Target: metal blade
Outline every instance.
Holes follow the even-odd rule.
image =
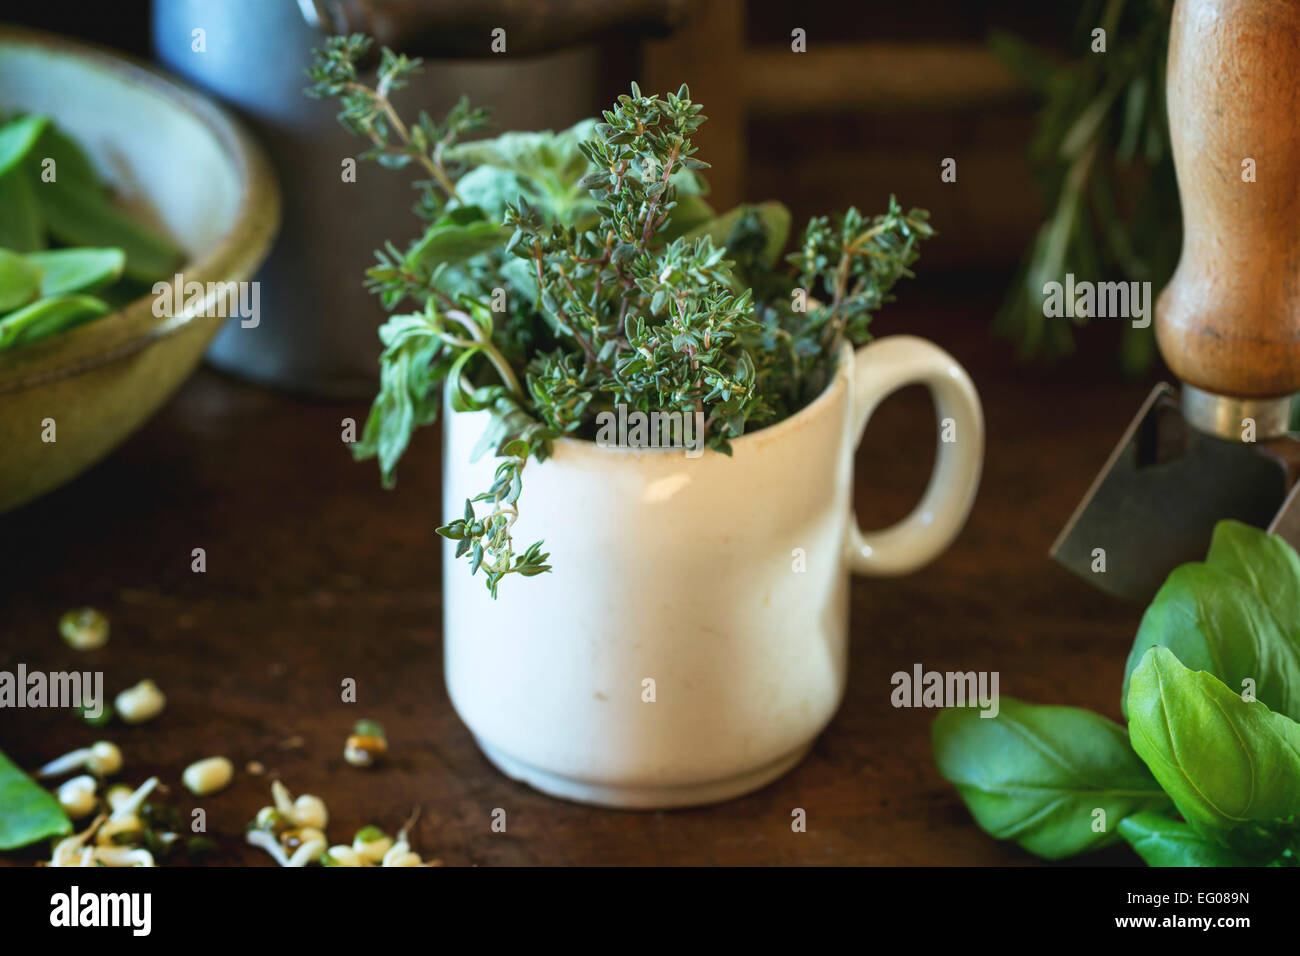
[[[1300,483],[1297,483],[1288,495],[1285,502],[1267,529],[1272,533],[1278,535],[1288,542],[1294,548],[1300,551]]]
[[[1050,551],[1053,558],[1104,591],[1129,600],[1146,603],[1153,597],[1171,570],[1182,563],[1204,559],[1215,523],[1230,517],[1263,528],[1268,527],[1281,508],[1288,485],[1285,465],[1251,445],[1212,438],[1187,425],[1180,413],[1175,390],[1163,382],[1153,389]],[[1300,531],[1300,516],[1293,517]]]

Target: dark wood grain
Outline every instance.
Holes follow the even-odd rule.
[[[193,759],[222,752],[241,768],[228,791],[202,800],[224,863],[268,863],[241,842],[241,828],[269,798],[270,773],[328,801],[336,841],[368,822],[395,829],[418,804],[417,848],[450,864],[1019,864],[1033,858],[981,834],[932,764],[928,734],[933,712],[891,707],[889,674],[912,668],[997,670],[1003,693],[1035,701],[1087,706],[1117,718],[1123,664],[1139,613],[1104,597],[1047,560],[1047,548],[1148,387],[1118,380],[1108,330],[1086,336],[1095,345],[1065,369],[1042,373],[1015,367],[1008,346],[987,336],[997,293],[937,302],[910,293],[879,320],[879,333],[910,331],[933,338],[967,364],[984,397],[989,435],[984,481],[970,523],[951,550],[928,570],[901,580],[857,580],[853,584],[851,669],[846,703],[805,762],[758,794],[718,806],[662,813],[614,812],[558,802],[507,780],[487,764],[456,717],[443,690],[440,651],[438,435],[422,433],[403,463],[395,492],[381,492],[373,464],[354,465],[340,442],[340,420],[364,407],[309,403],[200,371],[157,418],[100,466],[60,491],[0,520],[0,667],[102,668],[109,693],[151,675],[168,695],[168,710],[152,724],[104,730],[126,753],[128,782],[159,774],[184,810],[196,803],[179,785],[179,771]],[[880,525],[907,512],[932,462],[933,425],[926,393],[909,389],[885,403],[870,427],[857,461],[857,507],[865,525]],[[0,746],[25,768],[102,736],[66,712],[0,711]],[[55,634],[59,613],[79,603],[100,606],[113,620],[112,642],[92,655],[70,651]],[[383,721],[389,732],[392,760],[371,772],[346,766],[340,753],[351,722],[362,715]],[[338,687],[345,676],[359,681],[359,704],[340,704]],[[191,548],[206,548],[207,573],[191,573]],[[808,832],[791,833],[791,810],[807,810]],[[489,828],[494,807],[507,811],[507,833]],[[1088,862],[1126,861],[1127,852],[1115,849]],[[269,775],[251,778],[242,767],[261,760]]]

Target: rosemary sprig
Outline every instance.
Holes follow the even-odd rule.
[[[993,51],[1044,101],[1031,151],[1030,161],[1050,212],[1005,299],[994,328],[1017,343],[1020,357],[1058,358],[1074,349],[1070,320],[1044,316],[1043,286],[1070,273],[1100,278],[1118,274],[1130,281],[1150,281],[1157,290],[1171,276],[1181,245],[1181,218],[1165,111],[1164,74],[1172,1],[1168,0],[1087,0],[1079,11],[1075,48],[1083,51],[1073,60],[1060,64],[1014,36],[999,32],[992,36]],[[1155,355],[1152,328],[1137,329],[1125,324],[1120,363],[1129,375],[1146,371]],[[1099,27],[1106,31],[1106,52],[1092,52],[1092,31]]]

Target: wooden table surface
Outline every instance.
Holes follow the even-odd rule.
[[[97,468],[45,498],[0,519],[0,669],[103,670],[108,696],[146,676],[154,678],[169,698],[164,715],[144,726],[89,729],[67,711],[0,711],[0,747],[25,768],[105,736],[123,747],[129,784],[158,773],[183,811],[201,803],[220,848],[214,862],[268,864],[267,856],[242,844],[242,827],[268,799],[271,774],[328,802],[335,842],[370,822],[392,831],[419,805],[415,848],[448,864],[564,864],[1021,864],[1034,858],[981,834],[933,764],[928,736],[934,712],[891,707],[889,675],[921,663],[926,669],[999,671],[1002,693],[1035,702],[1085,706],[1119,718],[1119,681],[1140,613],[1092,590],[1047,559],[1047,548],[1150,385],[1118,377],[1111,329],[1092,333],[1088,350],[1057,371],[1024,369],[988,331],[995,292],[955,300],[908,292],[878,320],[877,333],[914,332],[945,346],[967,366],[981,391],[988,425],[987,461],[974,513],[955,545],[926,571],[900,579],[853,581],[850,670],[846,702],[801,766],[755,795],[713,807],[656,813],[594,809],[550,799],[503,777],[481,756],[449,704],[443,685],[440,642],[439,435],[426,429],[401,463],[397,490],[382,492],[373,463],[353,464],[339,438],[342,417],[364,418],[364,404],[314,404],[200,370],[160,414]],[[925,392],[910,388],[886,402],[871,424],[857,458],[856,505],[864,526],[877,526],[906,514],[925,482],[933,457],[932,411]],[[64,646],[55,632],[60,612],[85,603],[104,609],[112,620],[112,641],[101,651],[80,654]],[[364,771],[345,764],[341,748],[354,718],[381,720],[389,733],[391,760]],[[238,774],[226,792],[197,801],[179,786],[180,769],[196,758],[220,753],[233,758]],[[359,684],[356,706],[338,700],[345,676]],[[1112,848],[1087,862],[1127,862],[1128,851]],[[191,572],[191,549],[206,549],[207,573]],[[806,809],[807,832],[793,833],[792,809]],[[506,810],[506,833],[490,828],[495,808]],[[268,775],[250,776],[243,767],[261,761]]]

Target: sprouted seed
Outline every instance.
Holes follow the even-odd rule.
[[[108,641],[110,628],[108,619],[102,612],[90,607],[83,607],[68,611],[59,620],[59,632],[66,644],[78,650],[91,650],[103,647]]]
[[[386,754],[388,747],[383,727],[376,721],[364,719],[356,722],[352,733],[345,741],[344,758],[351,766],[366,767],[371,766]]]
[[[53,760],[34,772],[36,778],[45,778],[58,776],[83,768],[98,777],[108,776],[117,772],[122,767],[122,757],[119,747],[108,741],[98,741],[88,748],[80,748]]]
[[[71,819],[81,819],[91,814],[96,808],[98,803],[96,796],[97,781],[92,775],[84,774],[69,779],[60,786],[56,794],[59,804]]]
[[[146,722],[154,718],[164,709],[166,701],[165,696],[152,680],[146,679],[118,694],[114,703],[115,710],[124,722],[131,724],[138,724]]]
[[[182,782],[195,795],[203,796],[217,792],[229,785],[233,776],[233,766],[230,760],[223,756],[215,756],[194,762],[182,772]]]

